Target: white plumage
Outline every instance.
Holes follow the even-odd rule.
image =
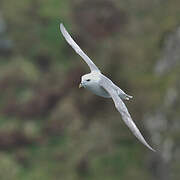
[[[82,87],[86,88],[95,94],[102,97],[108,98],[112,98],[117,109],[121,114],[122,118],[125,123],[130,129],[135,136],[146,146],[153,151],[155,151],[154,149],[150,147],[136,126],[131,117],[122,99],[128,100],[133,97],[129,95],[128,95],[117,86],[108,78],[100,72],[100,71],[97,67],[92,61],[81,49],[71,37],[70,35],[62,24],[60,24],[60,29],[63,35],[66,40],[72,47],[84,60],[88,65],[91,71],[91,73],[83,75],[81,79],[80,87]]]

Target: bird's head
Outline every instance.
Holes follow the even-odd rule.
[[[85,88],[94,84],[98,83],[99,79],[100,79],[99,74],[100,73],[91,72],[91,73],[83,75],[81,78],[81,83],[79,84],[79,88],[84,87]]]

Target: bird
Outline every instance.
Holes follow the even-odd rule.
[[[79,89],[83,87],[89,90],[93,93],[99,96],[106,98],[111,98],[113,101],[117,110],[118,110],[121,115],[122,119],[132,132],[137,139],[148,148],[153,151],[155,151],[146,141],[139,130],[136,125],[133,121],[123,100],[128,100],[132,98],[134,98],[133,97],[127,94],[111,81],[109,78],[102,74],[100,70],[93,62],[82,50],[73,39],[66,29],[62,23],[60,23],[60,30],[65,39],[68,43],[75,51],[78,55],[80,55],[85,62],[86,62],[89,67],[91,72],[82,76],[81,81],[79,85]]]

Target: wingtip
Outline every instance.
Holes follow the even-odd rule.
[[[156,150],[150,147],[148,148],[154,152],[156,152]]]
[[[61,31],[63,27],[64,29],[64,27],[63,23],[60,23],[60,27]]]
[[[145,143],[147,144],[145,144],[151,151],[156,152],[156,150],[152,148],[149,144]]]

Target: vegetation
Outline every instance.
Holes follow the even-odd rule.
[[[153,0],[149,1],[131,0],[124,1],[114,0],[85,0],[81,1],[59,0],[19,0],[12,5],[12,0],[1,0],[0,16],[3,20],[4,24],[0,22],[0,157],[0,180],[88,180],[92,179],[97,180],[138,179],[164,179],[179,179],[180,175],[178,170],[180,165],[178,161],[180,129],[179,122],[179,110],[180,106],[178,81],[179,77],[180,55],[177,55],[176,64],[169,70],[160,75],[155,70],[159,61],[163,61],[164,53],[168,44],[167,38],[178,28],[180,20],[180,2],[176,0]],[[122,121],[120,115],[115,109],[111,100],[100,98],[83,89],[78,89],[80,77],[89,71],[87,66],[65,41],[59,31],[59,22],[63,22],[65,26],[82,48],[102,71],[124,90],[129,94],[133,95],[134,99],[126,103],[133,118],[139,128],[148,141],[159,152],[155,153],[150,151],[140,143],[136,139]],[[5,42],[1,48],[1,43],[5,38],[9,44],[5,50]],[[171,92],[175,92],[175,100],[171,101]],[[162,126],[157,123],[167,124],[167,129]],[[1,26],[5,27],[1,34]]]

